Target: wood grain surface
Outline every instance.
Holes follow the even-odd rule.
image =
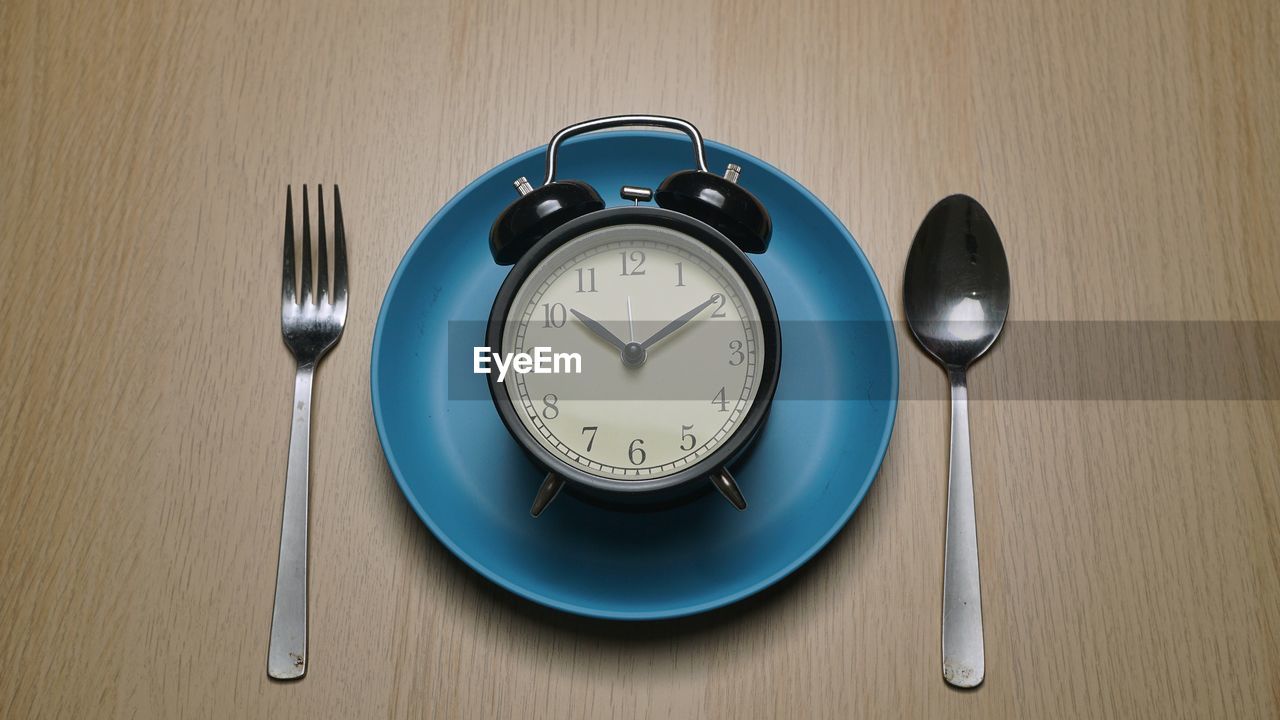
[[[760,2],[244,2],[3,0],[0,20],[0,717],[546,717],[567,718],[990,717],[1277,717],[1280,713],[1280,403],[1275,400],[982,399],[998,381],[996,359],[975,366],[970,384],[988,664],[986,685],[974,693],[949,690],[939,676],[939,620],[947,440],[944,378],[903,338],[904,381],[938,384],[901,405],[887,462],[849,527],[809,567],[762,596],[711,616],[645,626],[588,622],[539,609],[493,588],[439,546],[402,499],[381,456],[369,408],[368,356],[379,300],[404,250],[429,217],[472,178],[580,118],[637,110],[690,117],[709,135],[770,161],[815,191],[854,232],[898,313],[902,267],[914,229],[934,200],[956,191],[980,197],[1002,230],[1013,268],[1013,320],[1280,321],[1280,3],[1191,0]],[[319,371],[314,416],[310,675],[299,684],[270,683],[265,670],[286,455],[292,363],[278,336],[279,239],[285,183],[341,182],[352,251],[352,312],[345,337]]]

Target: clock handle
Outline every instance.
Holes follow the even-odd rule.
[[[548,185],[555,181],[557,155],[560,147],[568,138],[581,134],[617,127],[661,127],[680,131],[686,134],[692,141],[697,169],[705,173],[707,169],[702,136],[696,127],[688,121],[672,117],[648,115],[621,115],[592,119],[569,126],[557,132],[549,143],[546,156],[546,175],[543,185]]]
[[[710,474],[709,478],[714,487],[736,508],[741,511],[746,509],[747,503],[735,480],[726,468],[721,468]]]

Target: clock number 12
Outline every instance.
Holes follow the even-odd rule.
[[[621,276],[626,276],[645,275],[646,271],[642,269],[646,260],[646,256],[644,252],[639,250],[634,250],[629,253],[625,251],[619,253],[622,259],[622,269]],[[629,265],[629,261],[635,265]]]

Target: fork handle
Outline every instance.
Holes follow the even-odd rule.
[[[298,366],[296,377],[280,546],[268,662],[268,675],[276,680],[299,679],[305,675],[307,658],[307,582],[310,425],[314,364]]]

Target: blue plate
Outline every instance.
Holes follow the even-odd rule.
[[[847,522],[876,475],[889,441],[897,404],[898,366],[895,335],[886,301],[872,268],[842,223],[807,190],[775,168],[734,148],[708,141],[708,163],[716,169],[731,161],[743,167],[742,183],[765,203],[774,221],[773,243],[766,254],[752,257],[772,291],[783,326],[783,358],[777,399],[767,426],[750,453],[733,468],[751,507],[739,513],[714,492],[679,508],[649,513],[603,510],[563,493],[539,519],[530,518],[529,506],[543,475],[521,452],[503,426],[489,398],[484,376],[470,373],[471,346],[483,343],[482,326],[508,268],[493,264],[486,240],[491,222],[514,197],[511,179],[543,177],[544,148],[533,149],[496,167],[466,187],[429,222],[406,253],[384,298],[373,342],[371,376],[373,413],[386,459],[406,499],[440,541],[475,570],[510,591],[543,605],[586,616],[633,620],[670,618],[703,612],[748,597],[787,576],[818,552]],[[591,182],[608,202],[623,184],[656,186],[667,174],[691,166],[692,154],[686,137],[658,132],[613,132],[582,136],[565,144],[561,157],[562,176]]]

